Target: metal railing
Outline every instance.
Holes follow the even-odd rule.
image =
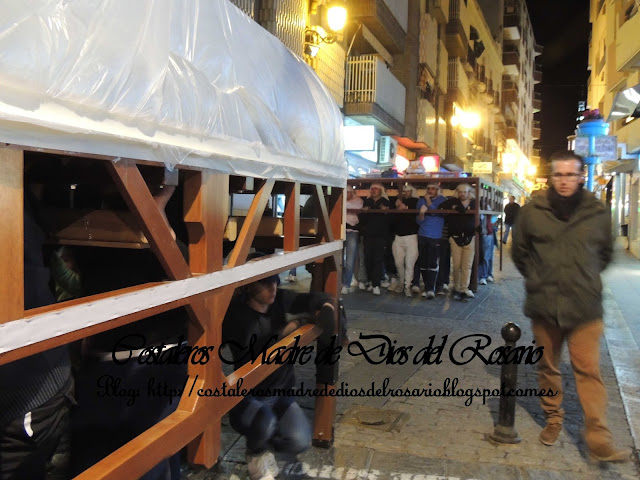
[[[404,124],[406,88],[388,69],[383,61],[375,55],[363,55],[348,58],[347,62],[345,86],[345,103],[376,103],[398,121]]]
[[[356,57],[350,57],[347,61],[346,82],[345,103],[371,103],[375,102],[376,96],[376,64],[378,60],[375,55],[364,55]]]
[[[460,0],[450,0],[449,5],[449,20],[459,20],[460,18]]]

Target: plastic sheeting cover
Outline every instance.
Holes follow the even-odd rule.
[[[337,106],[313,71],[274,37],[226,0],[10,0],[2,2],[0,21],[0,140],[8,143],[158,161],[170,165],[184,163],[237,174],[344,185],[346,174],[342,137],[342,118]]]

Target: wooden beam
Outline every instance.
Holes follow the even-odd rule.
[[[190,239],[190,271],[209,273],[221,270],[223,266],[223,247],[222,240],[229,213],[229,178],[227,174],[208,172],[191,172],[186,175],[185,188],[184,216]],[[222,341],[222,324],[224,317],[217,308],[215,298],[223,292],[227,292],[230,288],[221,288],[209,295],[197,309],[207,316],[197,318],[201,323],[197,325],[192,322],[189,326],[188,336],[190,345],[220,345]],[[204,429],[197,439],[189,444],[188,455],[191,463],[204,465],[209,468],[217,462],[220,448],[221,425],[219,416],[212,416],[204,424]],[[205,365],[197,365],[189,364],[189,375],[194,378],[197,376],[202,379],[204,388],[216,388],[222,381],[223,376],[221,361],[217,355],[213,355]],[[186,399],[181,408],[201,408],[197,403],[193,403]]]
[[[286,202],[284,214],[284,251],[297,251],[300,246],[300,185],[299,181],[294,183],[291,183],[286,186]]]
[[[321,185],[315,185],[313,192],[314,198],[318,207],[319,219],[319,230],[326,241],[330,242],[334,240],[334,232],[332,228],[327,207],[323,190]]]
[[[2,259],[2,275],[0,275],[0,303],[1,307],[0,324],[23,317],[24,312],[24,215],[23,184],[23,151],[5,148],[1,148],[0,153],[0,259]]]
[[[256,194],[247,214],[246,220],[244,223],[235,246],[229,257],[228,265],[232,267],[245,263],[251,245],[256,233],[266,206],[270,198],[271,192],[276,180],[270,179],[263,182]]]
[[[322,279],[321,289],[332,296],[334,300],[334,309],[336,313],[334,320],[334,334],[339,334],[339,309],[338,300],[341,288],[342,266],[342,251],[315,264],[318,272],[314,272],[314,280]],[[335,420],[336,408],[336,396],[317,396],[315,402],[313,436],[314,446],[329,447],[333,442],[333,424]],[[343,228],[343,216],[345,205],[344,189],[333,188],[331,193],[328,213],[325,205],[322,215],[325,219],[326,230],[330,232],[338,232],[339,237],[342,238]],[[322,192],[321,187],[316,186],[317,196]],[[318,388],[323,389],[324,385],[319,384]]]
[[[215,398],[198,397],[198,389],[203,388],[200,381],[194,383],[191,376],[187,383],[186,395],[198,398],[197,403],[204,406],[192,412],[179,409],[114,452],[75,478],[75,480],[119,480],[123,478],[139,478],[161,460],[174,454],[199,435],[205,425],[213,420],[219,421],[222,416],[242,400],[242,396],[223,396]],[[234,387],[239,379],[243,379],[242,388],[253,388],[279,367],[277,364],[246,363],[227,379],[227,387]],[[268,355],[277,348],[290,346],[294,344],[296,336],[300,336],[299,345],[304,346],[313,341],[321,332],[319,326],[305,325],[288,336],[266,351]]]
[[[170,279],[174,280],[187,278],[192,275],[187,264],[171,234],[170,228],[149,190],[135,163],[127,160],[108,163],[110,172],[119,190],[133,214],[138,218],[141,227],[154,252]]]

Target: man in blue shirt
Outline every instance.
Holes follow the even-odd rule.
[[[427,214],[428,211],[435,211],[447,198],[441,195],[439,185],[434,183],[427,184],[427,191],[423,198],[419,200],[417,207],[420,213],[417,218],[417,222],[419,226],[418,236],[419,260],[420,271],[425,285],[425,290],[422,295],[428,299],[435,299],[435,290],[439,264],[440,244],[444,222],[444,217],[440,215]]]

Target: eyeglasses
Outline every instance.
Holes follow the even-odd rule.
[[[553,179],[557,180],[566,179],[570,181],[574,181],[582,177],[584,175],[581,173],[553,173],[552,175]]]

